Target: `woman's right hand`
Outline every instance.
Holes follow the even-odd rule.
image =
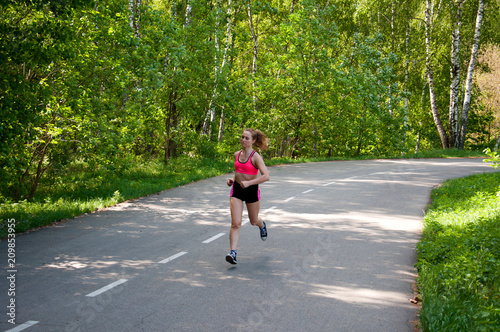
[[[228,187],[229,186],[232,186],[234,184],[234,180],[233,179],[229,179],[227,182]]]

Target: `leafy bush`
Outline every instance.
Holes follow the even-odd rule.
[[[497,168],[499,168],[500,166],[500,156],[496,151],[492,151],[490,150],[492,149],[488,148],[484,150],[484,153],[488,155],[491,158],[483,160],[486,162],[491,162],[493,163],[492,167]]]
[[[0,204],[0,238],[6,237],[7,231],[6,225],[9,219],[16,219],[16,232],[22,232],[35,228],[45,226],[57,221],[69,218],[114,205],[127,200],[144,196],[206,178],[221,175],[232,171],[232,162],[223,159],[179,157],[171,160],[167,166],[161,161],[156,159],[146,160],[125,158],[112,164],[99,164],[91,165],[81,162],[70,165],[66,172],[61,172],[55,180],[42,183],[39,192],[33,199],[14,203],[7,201]]]

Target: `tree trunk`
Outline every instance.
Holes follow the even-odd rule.
[[[22,198],[29,199],[33,197],[37,189],[40,180],[43,175],[46,171],[50,165],[43,166],[48,149],[53,139],[48,133],[45,133],[45,141],[37,145],[34,149],[30,159],[26,166],[26,168],[22,174],[18,173],[20,176],[16,184],[16,187],[14,193],[14,201],[17,202]],[[30,178],[30,170],[34,163],[38,164],[35,177],[30,185],[30,192],[27,196],[23,196],[22,190],[25,179]]]
[[[219,128],[218,137],[218,141],[220,144],[223,140],[223,135],[225,123],[225,118],[224,105],[221,110],[221,114]]]
[[[452,34],[451,54],[450,77],[451,78],[450,91],[449,126],[449,147],[452,148],[456,146],[458,128],[457,124],[458,120],[458,114],[460,79],[460,56],[461,36],[460,38],[461,18],[463,0],[459,0],[457,3],[457,9],[455,19],[454,28]]]
[[[431,41],[432,29],[433,24],[431,18],[432,4],[432,0],[427,0],[426,10],[425,15],[426,59],[427,74],[428,80],[430,97],[431,107],[431,111],[436,126],[441,139],[442,146],[444,149],[448,148],[448,141],[445,129],[442,122],[440,118],[434,87],[434,79],[432,66],[431,61],[431,56],[430,45]]]
[[[395,50],[396,48],[395,27],[395,17],[396,13],[394,1],[395,0],[391,1],[391,22],[390,20],[391,28],[391,37],[392,49]],[[394,104],[392,90],[392,83],[390,78],[389,80],[389,104],[388,108],[391,115],[393,115],[394,111]]]
[[[422,124],[422,122],[420,119],[417,135],[417,140],[416,144],[415,153],[419,153],[420,147],[421,136],[420,132]],[[422,113],[426,112],[425,111],[425,105],[424,107],[425,101],[425,93],[427,85],[427,82],[424,80],[424,85],[422,89],[421,98],[421,103]],[[427,76],[427,71],[424,75],[424,79]]]
[[[460,123],[459,142],[458,147],[463,150],[466,137],[468,117],[470,106],[472,87],[472,83],[473,75],[479,47],[479,42],[484,9],[484,0],[479,0],[478,12],[477,13],[475,33],[473,46],[471,52],[471,58],[469,63],[466,81],[466,85],[463,108],[462,113],[462,117]]]
[[[256,84],[256,78],[255,78],[257,70],[258,50],[258,36],[254,27],[251,9],[251,1],[249,0],[248,5],[248,16],[250,31],[252,36],[253,42],[253,58],[252,71],[252,75],[253,101],[254,111],[257,111],[257,107]]]
[[[380,88],[381,84],[380,75],[381,70],[380,69],[381,65],[380,58],[379,56],[377,59],[377,69],[376,73],[377,77],[377,92],[378,90],[377,99],[377,105],[379,111],[381,108],[381,97]],[[380,35],[381,33],[380,28],[381,24],[380,19],[380,7],[377,11],[377,31]],[[377,50],[380,54],[382,53],[381,48],[381,41],[379,40],[377,44]]]
[[[202,132],[203,135],[208,135],[210,141],[212,138],[213,128],[213,123],[215,119],[216,107],[220,77],[223,75],[227,60],[227,56],[230,43],[231,35],[231,0],[229,0],[227,13],[226,44],[223,56],[222,63],[219,67],[219,57],[218,57],[220,48],[219,45],[218,30],[219,32],[219,18],[220,2],[218,2],[215,35],[215,47],[216,51],[215,60],[215,81],[214,90],[210,102],[207,113],[205,117]],[[221,123],[225,123],[222,120]],[[219,135],[220,137],[220,130]]]
[[[213,122],[215,118],[215,107],[217,96],[218,81],[219,71],[219,51],[220,51],[218,34],[219,34],[220,1],[217,1],[215,32],[214,34],[215,46],[214,72],[214,87],[212,95],[204,121],[202,132],[203,135],[208,135],[208,138],[211,142],[212,138],[212,128]]]
[[[177,99],[178,96],[176,90],[172,90],[169,95],[169,100],[167,110],[167,114],[165,120],[165,145],[164,149],[165,153],[164,161],[166,165],[168,162],[171,157],[176,155],[176,147],[175,143],[172,139],[172,127],[176,127],[178,124]]]
[[[140,36],[139,32],[140,28],[140,12],[141,0],[129,0],[129,11],[130,9],[129,23],[130,27],[134,30],[134,36],[137,38],[141,37]]]
[[[409,68],[409,55],[410,33],[410,24],[408,24],[406,29],[405,48],[405,82],[404,93],[405,91],[404,100],[404,107],[405,111],[404,122],[405,134],[404,132],[405,142],[406,142],[407,131],[408,125],[409,107],[408,94]]]
[[[169,97],[169,101],[167,110],[167,114],[165,120],[165,140],[164,153],[165,151],[164,158],[164,162],[167,166],[170,156],[170,142],[171,138],[170,136],[171,122],[171,118],[172,110],[175,106],[175,102],[173,96],[173,91],[171,91]]]
[[[190,0],[187,0],[185,15],[184,27],[188,26],[190,23],[191,22],[190,17],[191,17],[192,7],[190,3]]]
[[[417,153],[419,153],[420,145],[420,139],[421,141],[420,134],[420,129],[417,133],[417,140],[416,142],[415,153],[419,154]]]
[[[46,171],[48,169],[49,165],[43,166],[44,163],[47,150],[52,140],[52,138],[48,133],[46,136],[47,138],[39,154],[39,158],[38,163],[35,179],[31,185],[31,189],[29,195],[25,198],[28,199],[32,198],[35,194],[38,187],[39,182],[41,178]]]

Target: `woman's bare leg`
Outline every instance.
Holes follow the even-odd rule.
[[[247,209],[251,225],[260,227],[261,229],[264,225],[262,219],[259,215],[260,207],[260,201],[258,201],[254,203],[247,203]]]
[[[231,221],[232,221],[231,226],[229,237],[230,237],[230,250],[237,250],[238,240],[242,222],[243,204],[241,200],[237,198],[231,197],[230,199]]]

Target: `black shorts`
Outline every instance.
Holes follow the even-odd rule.
[[[234,197],[239,199],[247,203],[254,203],[259,201],[260,199],[260,192],[259,187],[258,185],[254,185],[243,189],[238,182],[234,182],[231,191],[230,197]]]

